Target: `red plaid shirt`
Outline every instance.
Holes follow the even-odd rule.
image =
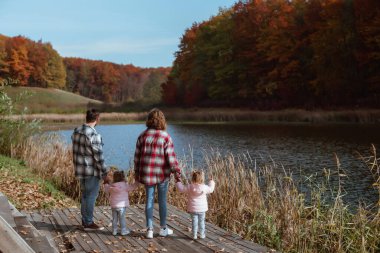
[[[165,180],[170,178],[171,173],[176,173],[176,179],[179,180],[181,173],[176,156],[173,143],[171,137],[166,131],[151,129],[147,129],[138,137],[134,159],[134,164],[136,180],[145,185],[154,185],[165,181]]]

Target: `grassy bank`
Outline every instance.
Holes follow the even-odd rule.
[[[380,110],[356,110],[334,111],[314,111],[298,110],[264,111],[258,111],[243,109],[222,109],[211,108],[207,109],[163,109],[167,119],[171,122],[239,122],[278,123],[380,123]],[[83,113],[77,114],[32,114],[23,116],[28,120],[38,119],[47,124],[74,124],[84,122],[84,110]],[[129,122],[140,122],[146,119],[147,112],[138,112],[134,113],[102,113],[101,122],[112,122],[116,123]]]
[[[31,210],[45,208],[57,208],[75,206],[78,204],[68,197],[64,193],[60,191],[48,180],[42,179],[34,174],[30,169],[26,167],[23,161],[14,159],[0,155],[0,192],[4,193],[13,204],[20,210]]]
[[[332,189],[329,184],[329,180],[322,184],[309,183],[310,196],[306,202],[306,196],[298,191],[298,183],[294,181],[291,175],[282,175],[274,174],[276,164],[270,164],[257,168],[254,161],[246,156],[237,157],[230,155],[224,157],[217,153],[207,155],[204,169],[212,174],[217,184],[215,192],[209,196],[209,210],[207,214],[207,219],[217,225],[240,234],[245,238],[284,252],[380,252],[380,210],[378,205],[372,208],[360,206],[356,213],[349,212],[348,204],[342,201],[342,188]],[[64,146],[60,140],[50,136],[29,141],[12,153],[24,159],[39,177],[50,180],[69,196],[75,199],[79,199],[79,188],[78,181],[74,179],[71,151],[70,147]],[[185,196],[176,191],[171,182],[169,191],[168,202],[185,210],[186,200]],[[379,183],[379,168],[377,162],[376,150],[372,149],[373,155],[366,160],[377,181],[374,185],[380,192]],[[137,191],[133,192],[130,197],[132,203],[144,203],[144,190],[141,186]],[[345,176],[339,173],[333,173],[328,177],[337,177],[339,183]],[[98,204],[107,204],[105,196],[101,193]],[[326,199],[333,199],[333,202],[327,202]],[[129,174],[129,180],[134,177]],[[191,169],[184,172],[189,174]]]
[[[16,110],[22,110],[27,106],[29,113],[35,114],[38,113],[77,113],[85,111],[89,103],[95,105],[100,105],[103,103],[100,101],[91,99],[69,92],[57,89],[48,88],[28,87],[5,87],[4,91],[5,91],[10,98],[14,101],[17,99],[20,94],[25,94],[23,99],[16,104]]]

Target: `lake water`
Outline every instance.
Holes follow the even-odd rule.
[[[224,155],[231,153],[235,155],[249,154],[252,159],[256,159],[258,164],[268,163],[274,161],[284,167],[286,171],[290,171],[301,181],[313,174],[317,173],[321,175],[324,168],[338,171],[334,153],[339,157],[341,167],[347,175],[344,179],[344,188],[346,192],[343,200],[357,204],[361,200],[373,205],[378,199],[376,191],[372,188],[373,178],[368,168],[357,158],[356,151],[368,155],[372,143],[379,147],[380,141],[380,125],[351,125],[347,124],[333,125],[276,124],[174,124],[168,126],[168,132],[172,137],[177,155],[181,159],[191,159],[196,167],[204,167],[204,153],[217,151]],[[115,165],[123,169],[131,168],[137,136],[146,128],[143,124],[129,124],[127,125],[101,125],[96,127],[98,132],[103,136],[105,158],[108,165]],[[69,143],[72,130],[59,131]],[[278,173],[283,172],[280,165]],[[191,166],[190,162],[186,165]]]

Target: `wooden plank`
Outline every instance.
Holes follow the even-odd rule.
[[[62,219],[60,215],[56,212],[52,212],[51,214],[55,221],[55,226],[56,224],[57,228],[61,233],[62,239],[63,237],[66,242],[70,242],[76,250],[80,251],[84,251],[86,252],[91,251],[91,249],[81,236],[77,236],[80,234],[76,231],[74,232],[70,230],[70,229]]]
[[[215,252],[206,248],[208,247],[202,247],[202,245],[197,245],[193,241],[189,240],[185,234],[177,227],[173,226],[171,226],[168,223],[169,227],[170,227],[174,229],[174,235],[169,236],[165,238],[166,237],[161,237],[156,235],[155,240],[161,245],[171,252]],[[136,214],[140,214],[140,215],[145,213],[145,206],[136,206],[136,208],[132,208],[131,210]],[[153,218],[155,219],[155,223],[159,225],[159,219],[158,217],[154,215]],[[145,217],[144,219],[143,223],[145,221]],[[144,223],[143,227],[146,224]],[[155,229],[159,229],[159,226],[158,228]]]
[[[15,252],[26,253],[35,253],[35,252],[24,240],[11,226],[6,220],[1,217],[0,218],[0,248],[2,253],[11,253]]]
[[[22,212],[22,214],[26,215],[29,221],[42,235],[46,236],[52,246],[58,249],[64,246],[64,241],[62,237],[55,228],[54,226],[54,222],[52,222],[47,216],[48,223],[43,222],[43,218],[39,211],[35,211],[33,212],[29,211],[27,212]]]
[[[145,216],[144,212],[142,212],[137,208],[135,206],[131,207],[128,207],[128,216],[131,221],[138,226],[140,231],[141,231],[140,236],[141,242],[143,242],[148,246],[145,246],[145,249],[152,248],[160,249],[160,250],[164,249],[169,251],[170,252],[178,252],[178,249],[173,249],[174,245],[170,247],[169,247],[165,241],[166,240],[162,240],[163,237],[158,237],[158,233],[154,233],[154,239],[147,239],[146,236],[146,229]],[[157,231],[157,227],[155,227],[154,230]]]
[[[36,236],[38,237],[33,237],[31,241],[30,242],[30,246],[34,249],[36,253],[58,253],[58,250],[52,247],[51,246],[48,240],[45,236]]]
[[[104,232],[105,231],[85,231],[85,232],[99,248],[101,252],[105,252],[114,250],[116,248],[111,245],[106,245],[103,241],[104,237],[102,236]],[[82,221],[81,217],[80,217],[74,213],[70,212],[70,210],[68,209],[63,209],[62,212],[66,217],[69,222],[70,220],[72,225],[77,226],[81,225],[81,221]]]
[[[246,252],[231,243],[223,243],[223,240],[220,240],[220,237],[216,237],[212,232],[211,234],[209,230],[205,239],[198,239],[197,242],[201,243],[201,244],[210,248],[215,251],[236,252]],[[180,211],[180,214],[184,216],[183,217],[176,215],[170,215],[173,211],[169,207],[169,218],[170,216],[169,221],[176,221],[176,222],[180,227],[185,228],[189,237],[192,238],[192,232],[190,232],[191,226],[191,221],[190,216],[186,213]],[[155,210],[157,217],[158,215],[158,210]],[[206,223],[206,230],[208,230],[207,225]]]
[[[169,236],[176,239],[176,241],[180,242],[181,243],[180,247],[189,249],[192,252],[196,251],[203,252],[213,252],[215,251],[206,246],[198,243],[197,241],[192,240],[192,237],[188,235],[187,231],[186,230],[186,225],[184,228],[172,222],[168,219],[167,222],[168,226],[172,228],[174,231],[174,236]],[[153,217],[159,222],[159,213],[157,210],[159,205],[155,205],[155,208],[153,213]],[[145,206],[143,205],[139,205],[138,207],[143,213],[145,210]]]
[[[136,247],[139,251],[146,252],[146,250],[149,246],[146,241],[143,240],[144,238],[142,230],[142,227],[138,226],[139,225],[132,220],[132,223],[128,223],[129,217],[127,220],[127,226],[129,226],[132,230],[131,234],[130,235],[126,237],[129,243],[130,243]],[[110,210],[109,206],[105,208],[103,206],[102,211],[103,209],[102,214],[107,217],[110,223],[112,219],[112,215],[110,211],[107,212],[106,210]],[[109,231],[111,231],[113,227],[108,227]],[[127,209],[127,213],[130,212]]]
[[[227,231],[211,223],[207,222],[206,224],[206,228],[207,230],[224,239],[226,239],[226,242],[232,243],[236,245],[238,247],[246,251],[250,252],[254,251],[259,252],[266,252],[270,250],[270,249],[264,246],[262,246],[253,242],[245,240],[238,235]],[[174,214],[179,216],[186,220],[187,219],[189,218],[188,214],[171,205],[170,206],[170,211],[173,211]]]
[[[54,217],[59,217],[63,223],[67,228],[67,236],[71,238],[75,238],[79,244],[83,249],[83,250],[87,252],[95,249],[99,251],[99,247],[94,247],[97,245],[92,241],[91,237],[88,237],[87,232],[82,229],[81,225],[79,226],[72,225],[71,223],[63,212],[62,210],[56,209],[58,210],[54,210],[53,215],[54,213]]]
[[[257,244],[243,239],[239,236],[214,225],[206,221],[206,229],[208,232],[206,238],[212,239],[215,243],[219,243],[223,240],[225,245],[234,245],[238,249],[244,252],[266,252],[270,249]],[[187,221],[191,227],[191,222],[189,214],[182,211],[175,207],[171,205],[169,210],[175,215],[178,216],[185,225]]]
[[[1,195],[0,198],[0,215],[12,228],[16,228],[16,225],[12,215],[11,207],[10,206],[7,197],[3,195]]]
[[[42,236],[40,232],[30,223],[26,216],[17,216],[19,217],[15,217],[15,222],[17,226],[17,230],[18,232],[36,252],[57,253],[58,251],[54,246],[50,244],[50,243],[45,236]]]
[[[95,210],[95,216],[96,216],[98,220],[103,220],[107,234],[112,235],[113,239],[113,240],[118,239],[121,244],[124,248],[125,249],[130,250],[134,252],[145,252],[143,253],[147,252],[141,244],[139,239],[135,239],[134,235],[134,231],[132,231],[130,235],[124,236],[113,236],[112,233],[112,226],[108,226],[111,222],[112,216],[109,211],[109,207],[96,207]],[[131,227],[128,224],[127,222],[127,226],[127,227]]]
[[[8,201],[10,207],[11,213],[13,217],[24,216],[24,214],[23,214],[15,208],[15,207],[12,203]]]
[[[111,224],[112,215],[109,207],[96,207],[94,211],[94,217],[97,223],[105,225],[105,231],[98,231],[74,232],[69,228],[78,227],[81,222],[80,211],[75,208],[54,211],[45,215],[44,211],[33,213],[28,216],[36,218],[32,221],[46,228],[49,224],[45,223],[48,218],[52,219],[57,231],[65,233],[62,237],[68,237],[73,236],[72,242],[76,242],[75,252],[96,252],[121,252],[124,250],[131,250],[131,252],[149,252],[149,250],[155,249],[159,252],[177,252],[190,253],[194,252],[205,253],[217,252],[219,251],[235,253],[240,252],[268,252],[268,248],[264,247],[256,248],[256,244],[244,240],[237,235],[226,231],[212,224],[207,223],[206,228],[208,232],[206,239],[192,240],[192,235],[188,228],[192,226],[189,214],[182,211],[173,206],[168,205],[168,226],[174,229],[174,236],[162,237],[158,236],[157,232],[159,227],[155,226],[156,233],[154,239],[145,239],[145,205],[127,207],[127,227],[132,228],[133,232],[129,235],[125,236],[112,236],[112,229]],[[155,205],[153,216],[155,224],[159,224],[159,217],[158,206]],[[90,246],[86,241],[87,237],[91,241]],[[87,236],[82,237],[83,234]]]
[[[26,216],[22,217],[15,217],[16,229],[17,232],[24,238],[32,237],[36,237],[41,236],[41,235],[37,229],[28,221]]]

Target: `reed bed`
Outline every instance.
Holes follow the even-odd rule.
[[[222,122],[245,121],[268,122],[294,122],[317,123],[329,123],[333,122],[337,123],[341,122],[358,123],[376,123],[380,122],[380,110],[373,109],[369,110],[319,110],[290,109],[268,111],[241,109],[234,109],[228,108],[224,109],[210,108],[208,109],[203,108],[199,109],[178,110],[170,109],[164,111],[167,118],[172,120],[183,121],[201,121]]]
[[[44,123],[48,122],[51,123],[76,123],[81,122],[81,123],[85,121],[85,114],[81,113],[82,114],[59,114],[47,113],[45,114],[32,114],[22,115],[22,118],[28,121],[39,120]],[[146,113],[101,113],[101,121],[120,121],[124,122],[129,121],[141,121],[146,119]],[[21,117],[18,115],[13,115],[9,118],[17,119]]]
[[[241,121],[264,122],[290,122],[313,123],[380,123],[380,110],[370,109],[372,110],[348,110],[326,111],[310,111],[298,109],[292,109],[273,111],[263,111],[244,109],[221,108],[181,109],[168,109],[163,109],[166,116],[170,121],[193,122],[232,122]],[[33,114],[23,115],[24,119],[29,120],[33,120],[38,119],[45,123],[76,123],[84,121],[84,114],[57,114],[48,113],[44,114]],[[101,114],[101,120],[110,122],[143,121],[146,119],[146,112],[110,113],[106,112]],[[20,117],[13,114],[13,118]]]
[[[260,244],[285,252],[380,252],[380,210],[379,205],[372,207],[360,206],[354,213],[349,210],[349,206],[343,202],[341,183],[333,192],[329,187],[328,180],[324,183],[310,184],[309,194],[306,196],[298,190],[298,184],[292,176],[285,173],[279,174],[274,172],[277,165],[273,163],[257,167],[255,162],[248,155],[236,156],[231,155],[223,156],[215,152],[205,156],[206,165],[204,169],[213,176],[217,185],[214,193],[209,196],[209,210],[207,214],[208,220],[213,223],[243,236]],[[50,135],[37,137],[33,137],[12,153],[25,161],[39,175],[52,181],[69,196],[77,200],[79,199],[79,183],[74,177],[73,170],[71,148],[62,144],[63,142],[56,136]],[[380,191],[379,183],[380,177],[378,161],[375,148],[372,147],[372,156],[363,158],[363,162],[367,163],[374,176],[374,186]],[[168,202],[180,208],[185,209],[185,196],[177,191],[171,182],[169,191]],[[130,195],[131,203],[144,203],[145,196],[142,186]],[[98,199],[98,204],[108,204],[103,192]],[[342,181],[338,163],[337,173],[331,176],[338,176],[338,182]],[[191,173],[192,167],[183,171],[187,176]],[[132,179],[133,175],[129,173],[128,180]]]

